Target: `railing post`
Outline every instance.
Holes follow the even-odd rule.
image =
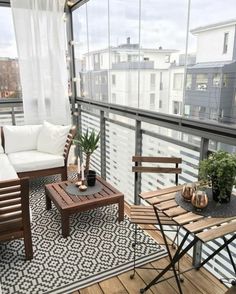
[[[12,117],[12,125],[16,125],[15,114],[14,107],[12,107],[11,115]]]
[[[206,159],[208,155],[209,145],[209,139],[203,138],[202,136],[200,146],[200,157],[199,159],[200,161]]]
[[[101,177],[104,179],[106,179],[106,120],[104,111],[100,111],[100,142],[101,160]]]
[[[136,120],[135,131],[135,155],[141,155],[142,153],[142,134],[141,125],[141,121]],[[134,203],[137,205],[141,204],[140,203],[140,199],[139,195],[141,192],[141,174],[139,173],[135,173],[134,188]]]
[[[198,241],[194,247],[193,250],[193,259],[192,263],[194,267],[198,267],[200,265],[202,256],[202,242],[200,241]],[[209,139],[203,138],[202,136],[200,146],[200,154],[199,161],[203,160],[206,158],[207,158],[209,146]]]
[[[81,118],[82,111],[81,106],[78,102],[77,104],[77,110],[78,111],[74,112],[74,122],[76,126],[77,130],[78,133],[82,133],[82,116]],[[75,155],[77,155],[78,154],[81,159],[83,155],[81,149],[77,144],[75,150]],[[76,163],[78,163],[77,160],[77,156],[76,159]]]
[[[75,112],[75,102],[77,95],[76,83],[77,83],[76,77],[75,58],[75,54],[74,47],[71,43],[73,40],[74,39],[73,28],[72,13],[70,8],[66,4],[66,9],[65,9],[67,20],[66,26],[67,32],[68,48],[68,55],[70,62],[70,68],[69,72],[71,89],[71,105],[73,124],[77,123],[76,122],[76,118],[74,114]]]

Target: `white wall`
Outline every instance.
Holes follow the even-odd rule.
[[[235,34],[235,25],[231,25],[226,27],[214,29],[198,33],[197,36],[197,63],[204,62],[228,61],[232,60],[233,54],[233,50]],[[228,32],[229,33],[228,42],[228,49],[226,54],[223,54],[224,37],[225,36],[223,35]]]

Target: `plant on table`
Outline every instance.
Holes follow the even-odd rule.
[[[200,179],[208,180],[212,187],[213,199],[219,202],[229,202],[233,187],[236,183],[235,176],[236,178],[236,154],[232,154],[221,150],[211,154],[208,158],[200,162],[199,175]]]
[[[74,143],[79,145],[79,146],[86,157],[85,166],[85,174],[88,174],[89,170],[90,163],[90,159],[92,154],[99,146],[100,133],[96,134],[96,133],[93,129],[89,134],[89,130],[88,128],[84,134],[78,133],[75,139],[74,138]]]

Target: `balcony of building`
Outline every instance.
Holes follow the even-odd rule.
[[[148,38],[154,38],[162,21],[158,22],[151,6],[143,1],[130,2],[111,0],[101,3],[96,0],[84,1],[66,1],[64,9],[64,16],[67,42],[65,55],[67,60],[68,90],[66,97],[70,110],[69,122],[82,134],[93,130],[100,135],[99,146],[92,155],[90,167],[109,185],[124,195],[126,221],[118,223],[114,206],[81,212],[71,217],[70,235],[63,239],[59,210],[55,206],[52,210],[46,211],[44,186],[61,181],[56,175],[30,179],[30,203],[34,258],[30,261],[25,261],[23,241],[19,240],[0,243],[0,293],[47,293],[105,293],[137,293],[148,285],[169,262],[167,254],[151,260],[146,252],[147,269],[137,268],[134,279],[130,278],[133,265],[133,244],[135,229],[130,223],[132,205],[149,204],[137,196],[140,192],[166,189],[175,185],[175,178],[168,174],[149,174],[136,178],[132,170],[132,155],[182,158],[178,185],[197,182],[199,177],[199,163],[211,153],[221,149],[231,153],[236,153],[235,100],[235,68],[230,68],[227,78],[223,72],[211,69],[210,73],[201,70],[207,57],[211,63],[212,55],[208,52],[205,58],[200,45],[199,52],[188,52],[190,26],[200,26],[194,15],[200,8],[189,2],[176,9],[173,23],[163,22],[164,29],[171,29],[176,23],[182,33],[175,37],[174,31],[165,30],[168,36],[158,35],[159,40],[167,44],[167,49],[159,44],[155,46]],[[235,289],[235,269],[236,245],[235,240],[212,258],[200,270],[196,269],[201,262],[213,254],[225,239],[217,238],[205,244],[198,243],[180,261],[181,271],[193,266],[191,271],[183,272],[182,293],[222,294]],[[26,100],[19,81],[19,73],[7,71],[2,63],[0,75],[0,127],[26,125],[27,111],[34,110],[46,109],[46,116],[56,103],[50,96],[49,87],[56,91],[56,84],[51,85],[48,77],[42,108],[36,92],[32,92],[32,99]],[[233,61],[235,48],[229,38],[236,38],[231,32],[236,23],[232,20],[220,23],[212,18],[217,25],[210,27],[206,26],[207,36],[211,39],[210,29],[227,28],[221,32],[224,40],[214,42],[226,50],[222,57],[231,52]],[[180,293],[179,287],[169,270],[164,276],[166,280],[151,287],[146,293]],[[77,177],[77,159],[85,160],[81,148],[72,144],[68,160],[68,180],[75,181]],[[140,225],[147,241],[163,243],[163,235],[151,225]],[[0,2],[0,14],[12,19],[10,2],[6,0]],[[168,0],[167,7],[161,6],[158,18],[170,20]],[[235,3],[225,4],[226,19],[230,19]],[[179,232],[180,241],[185,237],[185,231],[182,227]],[[178,54],[177,43],[186,48]],[[166,233],[170,243],[175,236],[171,233]],[[151,26],[149,18],[153,21],[153,32],[148,36]],[[181,15],[184,11],[187,22],[183,24]],[[44,0],[33,0],[34,4],[42,4]],[[122,269],[122,263],[126,264],[126,257],[130,265]],[[41,118],[31,124],[43,124]],[[195,34],[204,33],[204,26]],[[189,245],[193,238],[192,234],[187,240]],[[187,35],[183,42],[182,36],[187,30]],[[229,240],[234,233],[224,236]],[[14,77],[15,85],[8,83]],[[178,250],[171,248],[172,255]],[[5,172],[0,165],[0,174]],[[127,223],[130,230],[125,232]],[[118,30],[126,28],[125,33]],[[1,207],[0,203],[0,226],[1,222]],[[191,69],[197,67],[196,73]]]

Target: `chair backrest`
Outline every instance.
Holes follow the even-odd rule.
[[[132,167],[132,171],[136,173],[159,173],[164,174],[162,173],[169,174],[175,174],[175,184],[178,185],[178,175],[183,171],[181,170],[183,169],[179,168],[179,164],[183,163],[181,158],[171,157],[160,157],[140,156],[133,156],[132,158],[132,162],[135,162],[135,166]],[[156,163],[159,165],[157,166],[142,166],[142,163]],[[170,164],[172,164],[175,166],[170,167]]]
[[[0,241],[8,241],[13,239],[24,238],[24,242],[26,246],[26,253],[27,259],[31,259],[33,255],[32,248],[32,240],[30,226],[29,201],[29,182],[28,178],[19,179],[0,182]]]

